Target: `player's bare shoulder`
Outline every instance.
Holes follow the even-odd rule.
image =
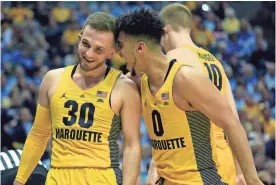
[[[188,89],[190,85],[201,85],[199,84],[203,81],[201,80],[209,79],[203,73],[196,68],[194,67],[183,65],[185,66],[180,67],[180,68],[176,74],[175,78],[173,83],[174,89],[182,91],[182,89]]]
[[[124,75],[120,75],[120,77],[119,77],[114,85],[111,95],[111,107],[113,111],[116,115],[119,115],[123,104],[126,102],[129,102],[129,100],[137,99],[141,98],[139,96],[138,89],[135,83],[130,79]]]
[[[136,84],[134,80],[131,79],[124,75],[120,75],[120,76],[116,82],[114,88],[115,89],[121,92],[125,92],[123,93],[127,94],[126,91],[128,90],[137,91],[138,93],[138,89]]]
[[[139,92],[141,89],[141,83],[142,75],[143,77],[144,73],[139,73],[134,76],[133,76],[129,73],[125,75],[126,77],[130,79],[135,83],[138,88]]]
[[[44,79],[46,81],[52,81],[50,82],[58,81],[62,75],[64,71],[65,68],[57,68],[59,69],[54,69],[50,70],[45,74]]]
[[[43,81],[43,85],[45,89],[46,89],[48,93],[49,99],[51,99],[54,93],[58,87],[58,85],[62,75],[63,75],[65,68],[57,68],[59,69],[55,69],[48,71],[44,77]]]

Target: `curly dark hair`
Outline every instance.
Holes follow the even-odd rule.
[[[148,39],[154,41],[154,43],[160,45],[161,38],[164,33],[163,29],[165,25],[164,21],[160,18],[156,12],[144,8],[140,8],[140,9],[135,10],[128,13],[120,16],[116,21],[116,40],[118,39],[119,33],[119,32],[123,32],[128,35],[135,36]]]

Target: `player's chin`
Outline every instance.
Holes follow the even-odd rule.
[[[83,59],[80,63],[80,67],[81,65],[82,70],[86,71],[90,71],[94,69],[97,65],[97,62],[88,62],[84,60]]]

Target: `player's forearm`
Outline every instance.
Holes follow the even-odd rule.
[[[26,182],[33,170],[36,166],[45,150],[47,143],[48,140],[51,134],[51,121],[50,110],[38,104],[35,118],[33,127],[32,128],[28,136],[24,146],[23,152],[21,157],[20,164],[16,178],[16,182],[17,181],[24,184]]]
[[[239,163],[245,178],[247,182],[247,184],[251,184],[255,181],[258,180],[258,176],[256,170],[252,154],[247,138],[245,131],[242,126],[241,124],[237,123],[233,124],[232,125],[232,126],[226,129],[225,130],[226,133],[232,150]]]
[[[50,136],[50,132],[48,132],[44,130],[40,130],[36,128],[33,127],[30,132],[25,143],[21,159],[16,178],[16,181],[21,182],[19,183],[25,184],[27,180],[38,163],[45,150],[48,140]]]
[[[235,156],[233,156],[235,164],[236,172],[237,176],[238,175],[242,174],[242,171],[240,166]]]
[[[124,150],[123,165],[123,185],[135,185],[137,181],[137,179],[139,175],[140,170],[141,152],[141,148],[139,143],[136,144],[131,146],[125,146]]]

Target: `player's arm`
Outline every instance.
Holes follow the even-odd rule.
[[[234,99],[232,92],[231,86],[229,81],[226,75],[226,97],[231,107],[233,112],[238,120],[239,120],[239,118],[237,110]],[[244,177],[242,173],[241,168],[235,156],[233,155],[234,160],[236,169],[236,173],[237,177],[236,176],[237,185],[246,185],[246,183]],[[227,139],[228,141],[228,138]]]
[[[124,81],[126,83],[121,83],[121,88],[120,86],[122,97],[122,104],[120,112],[124,141],[123,164],[123,185],[134,185],[136,182],[139,175],[140,169],[141,154],[140,135],[140,130],[141,108],[141,102],[137,87],[131,80],[125,78]]]
[[[189,67],[182,67],[178,72],[175,78],[174,83],[174,90],[179,96],[188,101],[192,104],[194,108],[195,108],[201,112],[220,127],[224,129],[228,137],[230,145],[241,166],[244,176],[248,185],[253,185],[262,184],[257,174],[252,155],[245,131],[237,118],[234,114],[226,99],[223,96],[218,90],[206,76],[196,71]],[[185,90],[182,90],[184,86]]]
[[[157,168],[153,159],[152,159],[150,163],[150,166],[148,172],[147,178],[145,184],[146,185],[155,185],[158,179]]]
[[[25,143],[16,178],[14,184],[25,184],[35,167],[36,167],[44,152],[49,138],[51,134],[51,119],[49,106],[48,91],[52,81],[51,72],[48,72],[45,76],[42,82],[39,93],[39,98],[34,123]]]

